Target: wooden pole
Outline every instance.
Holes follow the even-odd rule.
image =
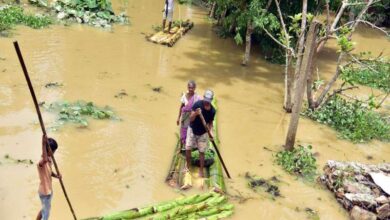
[[[202,114],[199,115],[206,130],[209,136],[212,140],[211,141],[219,158],[219,159],[221,162],[225,172],[227,175],[230,180],[231,178],[231,177],[226,167],[222,157],[214,140],[212,135],[211,134],[209,128],[208,128],[205,120]]]
[[[307,78],[311,70],[312,59],[315,52],[316,46],[315,48],[316,41],[317,31],[320,25],[318,21],[314,20],[311,24],[308,32],[308,36],[306,41],[305,50],[303,57],[301,68],[295,92],[293,110],[292,108],[291,118],[286,139],[285,146],[285,150],[293,150],[298,126],[298,125],[303,98],[304,94],[304,90],[307,82]],[[310,84],[306,86],[311,86]]]
[[[46,137],[46,131],[41,114],[36,96],[26,67],[23,58],[17,41],[13,43],[20,62],[22,68],[29,88],[35,107],[36,111],[37,112],[40,124],[43,133]],[[74,220],[77,220],[77,218],[66,191],[62,178],[60,178],[59,180],[62,189],[71,211],[74,218]],[[60,174],[59,169],[54,156],[51,150],[51,149],[47,143],[46,147],[53,160],[53,161],[56,171],[57,174]]]

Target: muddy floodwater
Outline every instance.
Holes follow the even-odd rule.
[[[110,31],[75,24],[70,26],[54,25],[46,29],[36,30],[17,26],[12,37],[0,39],[0,159],[8,154],[14,158],[33,160],[34,165],[17,164],[1,162],[0,167],[0,220],[34,219],[41,206],[37,193],[39,179],[35,165],[40,157],[41,133],[33,104],[12,44],[14,40],[18,39],[39,100],[49,102],[60,100],[87,100],[101,106],[110,105],[123,121],[91,120],[88,128],[82,129],[70,125],[48,133],[60,143],[56,156],[68,193],[79,218],[95,216],[176,198],[181,194],[164,183],[174,150],[177,129],[176,122],[181,92],[186,91],[186,81],[193,78],[198,84],[197,92],[202,93],[207,88],[214,89],[218,102],[218,124],[221,152],[233,178],[227,181],[227,193],[251,198],[242,204],[235,201],[235,213],[232,219],[308,219],[305,207],[317,211],[321,219],[348,219],[348,215],[336,201],[333,195],[316,184],[309,183],[287,174],[273,162],[273,153],[280,150],[286,135],[289,117],[282,109],[283,95],[283,67],[265,62],[255,47],[249,67],[241,67],[242,49],[231,40],[218,38],[206,16],[207,12],[195,6],[176,6],[175,17],[183,19],[189,18],[195,22],[195,27],[172,48],[157,45],[146,41],[144,35],[153,31],[151,27],[160,23],[164,0],[123,1],[113,1],[116,9],[125,9],[130,16],[131,26],[116,26]],[[313,145],[314,151],[318,153],[319,173],[327,159],[342,160],[351,160],[370,163],[389,162],[390,154],[390,144],[376,141],[366,144],[354,144],[337,138],[337,134],[332,129],[305,119],[301,119],[298,132],[298,142]],[[283,197],[273,200],[265,193],[254,193],[248,188],[244,175],[246,171],[265,178],[276,176],[281,180],[280,189]],[[375,54],[383,52],[389,56],[389,41],[373,30],[359,29],[355,36],[357,51],[370,50]],[[66,220],[72,217],[58,182],[54,180],[54,197],[52,203],[51,219]],[[320,56],[320,69],[324,78],[329,78],[335,69],[336,49],[331,43]],[[58,82],[64,85],[59,88],[45,88],[45,83]],[[54,116],[44,110],[43,115],[49,126]],[[120,99],[113,97],[124,89],[128,95]],[[152,87],[162,87],[161,92],[152,91]],[[191,194],[201,191],[194,189],[187,193]]]

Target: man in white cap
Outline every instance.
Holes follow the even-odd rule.
[[[211,90],[206,90],[204,96],[203,100],[198,101],[194,103],[190,116],[190,126],[188,127],[186,143],[186,156],[187,168],[189,168],[191,161],[191,152],[192,148],[198,148],[200,155],[200,165],[199,176],[204,178],[204,171],[203,173],[204,166],[205,152],[207,148],[208,144],[209,137],[200,117],[200,114],[202,114],[211,133],[211,139],[213,135],[212,132],[213,122],[216,112],[215,108],[211,104],[214,95]]]
[[[172,24],[173,13],[174,5],[174,0],[165,0],[165,4],[163,12],[163,21],[162,28],[164,32],[165,31],[166,21],[167,19],[169,23],[168,26],[168,32],[169,34]]]

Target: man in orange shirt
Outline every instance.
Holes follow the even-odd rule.
[[[48,220],[50,212],[51,206],[51,200],[53,195],[52,186],[52,177],[58,178],[62,178],[60,174],[56,174],[52,172],[52,155],[47,151],[49,146],[53,154],[58,147],[57,142],[51,138],[47,138],[44,134],[42,137],[42,157],[37,166],[40,182],[38,191],[42,206],[42,208],[39,212],[37,216],[36,220]]]

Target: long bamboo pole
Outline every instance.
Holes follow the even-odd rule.
[[[13,43],[20,62],[22,68],[29,88],[35,107],[39,120],[42,131],[45,136],[47,135],[45,127],[39,107],[38,103],[32,84],[26,67],[23,58],[17,41]],[[60,184],[71,211],[74,218],[74,220],[77,220],[77,218],[66,191],[62,178],[59,178]],[[52,152],[50,147],[47,147],[47,149],[53,160],[53,161],[57,174],[60,174],[59,169],[54,156]]]
[[[216,151],[220,161],[221,161],[221,163],[229,179],[231,179],[231,177],[228,171],[221,155],[210,131],[202,114],[199,115],[204,126],[209,136],[212,140],[211,141]]]

